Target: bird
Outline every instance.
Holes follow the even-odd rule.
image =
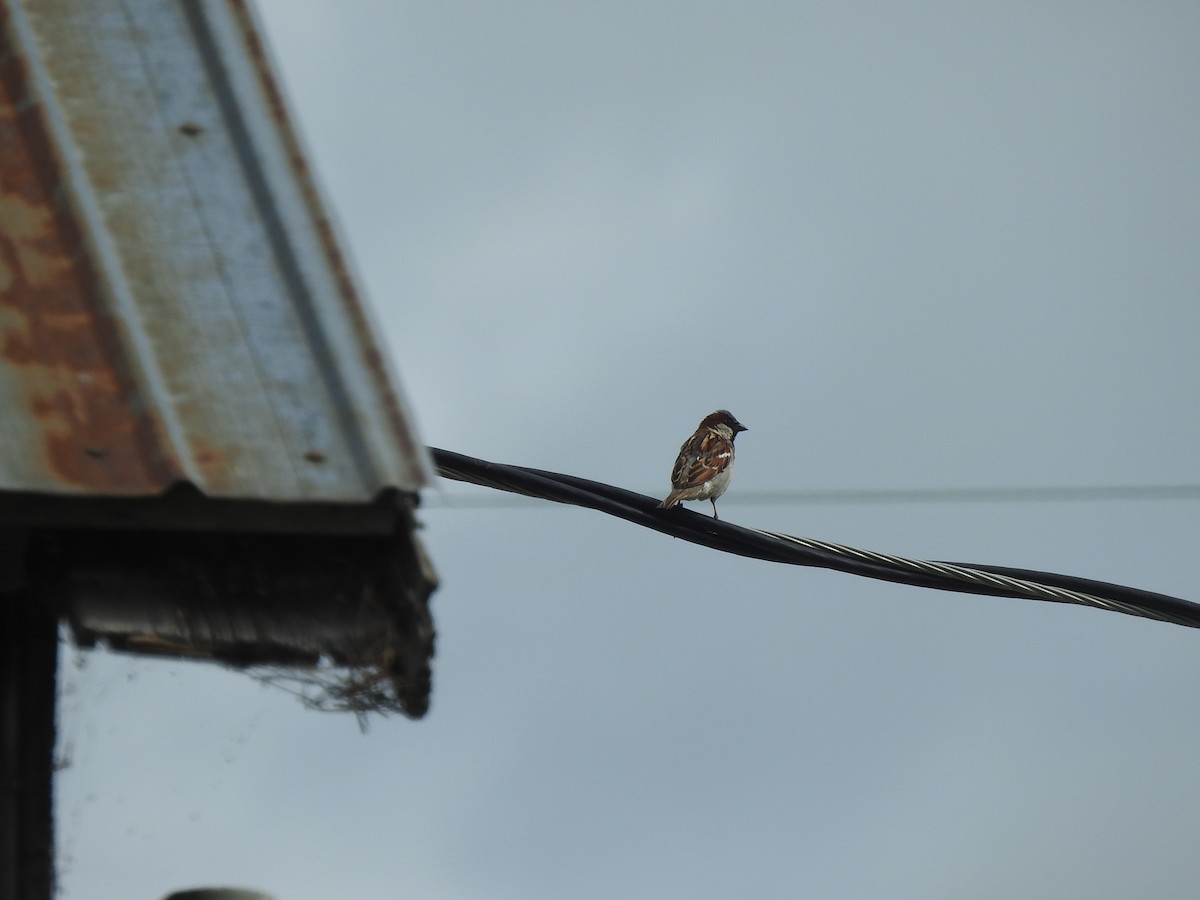
[[[671,490],[658,507],[671,509],[683,501],[697,501],[708,500],[712,503],[714,519],[718,519],[716,500],[726,491],[731,477],[734,460],[734,441],[737,434],[748,430],[728,410],[720,409],[703,418],[694,433],[683,443],[671,473]]]

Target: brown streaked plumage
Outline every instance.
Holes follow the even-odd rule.
[[[683,501],[709,500],[713,507],[713,517],[717,518],[716,500],[727,490],[734,460],[734,441],[738,433],[747,430],[728,410],[718,410],[703,418],[695,432],[682,445],[671,474],[672,489],[658,508],[671,508]]]

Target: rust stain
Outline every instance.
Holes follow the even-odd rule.
[[[26,92],[27,74],[21,60],[12,52],[0,55],[0,243],[0,363],[18,375],[26,400],[24,431],[39,436],[42,467],[66,486],[123,494],[150,492],[158,482],[175,477],[175,466],[164,457],[156,423],[149,411],[139,411],[130,370],[123,357],[116,324],[108,318],[102,285],[85,249],[85,242],[65,198],[56,152],[38,106]],[[6,29],[0,35],[4,47],[16,46]]]
[[[205,491],[214,494],[227,493],[233,486],[232,476],[236,468],[236,452],[231,448],[223,448],[212,444],[199,435],[192,435],[189,440],[189,448],[192,460],[199,469]]]

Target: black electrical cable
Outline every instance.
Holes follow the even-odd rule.
[[[684,540],[721,551],[772,562],[821,567],[877,579],[929,588],[993,596],[1078,604],[1191,627],[1200,627],[1200,605],[1170,596],[1084,578],[1002,566],[914,560],[786,534],[750,529],[681,508],[660,510],[656,498],[579,477],[532,468],[488,462],[441,449],[429,448],[441,477],[597,510]]]

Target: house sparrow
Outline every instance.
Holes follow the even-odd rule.
[[[658,508],[672,508],[682,501],[705,500],[712,502],[714,519],[718,518],[715,500],[727,490],[732,472],[734,457],[734,440],[737,433],[748,430],[728,410],[718,410],[705,417],[694,432],[683,444],[671,474],[672,489]]]

